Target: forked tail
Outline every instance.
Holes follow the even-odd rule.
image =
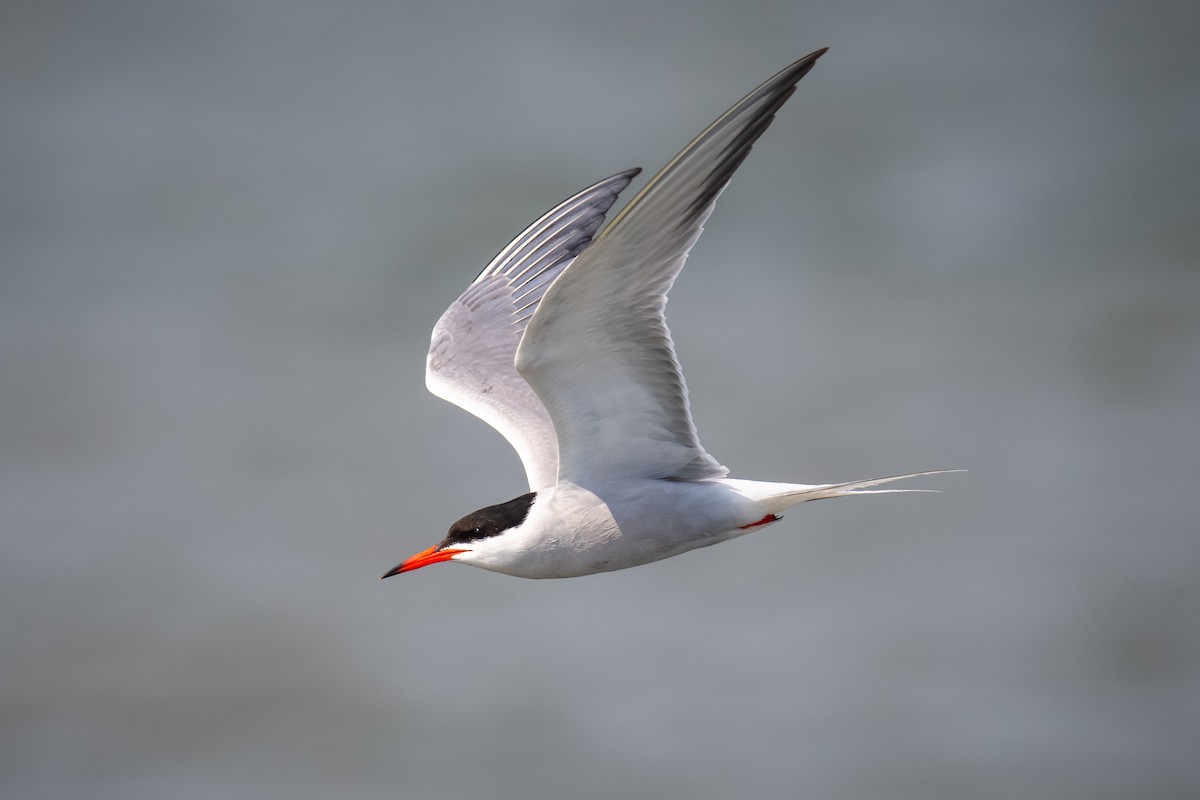
[[[833,484],[813,485],[762,482],[723,478],[721,482],[733,488],[748,499],[754,502],[752,513],[764,513],[776,515],[791,507],[807,501],[837,497],[872,494],[918,492],[938,492],[930,489],[873,489],[873,487],[905,479],[955,472],[960,472],[965,470],[935,470]]]
[[[793,499],[791,505],[800,502],[837,497],[870,494],[895,493],[937,493],[941,490],[896,488],[888,489],[873,489],[869,488],[900,480],[918,477],[956,472],[962,472],[966,470],[935,470],[891,476],[880,478],[804,487],[797,487],[795,491],[782,492],[778,497]]]

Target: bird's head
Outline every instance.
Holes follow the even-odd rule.
[[[491,552],[502,545],[498,540],[503,534],[521,526],[525,520],[536,498],[536,492],[531,492],[507,502],[483,508],[460,519],[451,526],[448,534],[441,542],[407,559],[382,576],[386,578],[433,564],[452,560],[475,565],[484,566]]]

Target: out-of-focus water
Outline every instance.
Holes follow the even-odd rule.
[[[1173,3],[650,3],[605,4],[195,3],[15,3],[0,24],[3,178],[0,182],[0,790],[9,798],[393,797],[1176,798],[1200,796],[1200,522],[1195,495],[1200,466],[1200,76],[1195,11]],[[572,581],[528,582],[459,567],[434,568],[380,584],[378,574],[437,540],[462,513],[524,492],[515,456],[494,432],[423,391],[423,358],[431,323],[493,253],[546,208],[595,179],[635,164],[653,171],[724,108],[792,58],[832,45],[731,184],[672,297],[671,318],[705,446],[740,476],[818,482],[951,466],[971,471],[926,482],[946,493],[813,504],[759,535],[640,569]]]

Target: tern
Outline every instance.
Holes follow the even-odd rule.
[[[531,491],[512,500],[480,509],[455,522],[443,540],[394,567],[383,578],[442,562],[456,562],[527,579],[575,577],[638,566],[738,537],[776,523],[787,508],[819,498],[924,490],[871,488],[887,482],[946,470],[819,485],[737,480],[701,446],[689,409],[688,393],[664,315],[667,295],[722,190],[774,116],[826,49],[819,50],[793,63],[756,88],[706,128],[649,181],[599,235],[595,235],[616,198],[641,170],[631,169],[606,178],[562,202],[531,225],[497,255],[435,324],[427,360],[427,389],[487,422],[511,443],[523,464]]]

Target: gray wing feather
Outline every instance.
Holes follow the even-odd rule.
[[[503,249],[445,312],[434,327],[427,360],[426,385],[432,393],[467,410],[499,431],[514,446],[525,468],[530,487],[534,491],[553,485],[557,477],[558,447],[553,425],[542,403],[515,369],[514,357],[523,332],[550,284],[588,244],[617,197],[640,170],[632,169],[610,177],[578,193],[545,214]]]
[[[728,110],[674,157],[547,289],[517,351],[517,367],[544,404],[558,434],[559,478],[584,483],[635,477],[669,477],[695,479],[724,476],[728,471],[701,447],[690,412],[686,387],[664,317],[666,296],[721,191],[801,79],[825,51],[820,50],[783,69]]]

